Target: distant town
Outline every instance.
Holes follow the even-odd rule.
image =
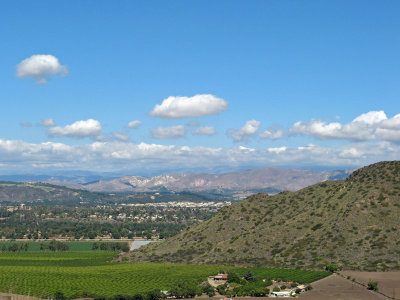
[[[80,205],[72,206],[33,206],[22,203],[18,205],[0,205],[0,239],[49,239],[53,238],[62,239],[104,239],[109,238],[116,239],[127,238],[125,239],[139,238],[162,239],[176,234],[190,225],[204,221],[212,217],[223,207],[231,205],[231,201],[219,202],[197,202],[185,201],[181,202],[171,201],[171,202],[97,205],[91,206]]]

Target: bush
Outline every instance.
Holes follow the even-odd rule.
[[[371,290],[378,291],[378,282],[376,281],[371,281],[369,282],[368,283],[368,289]]]
[[[341,269],[341,267],[339,265],[335,264],[329,264],[325,266],[325,270],[333,273]]]
[[[121,247],[121,250],[124,252],[129,252],[130,250],[129,244],[127,243],[123,243]]]
[[[203,287],[203,293],[207,294],[210,298],[211,297],[215,296],[215,291],[213,287],[208,283]]]
[[[240,283],[241,279],[240,279],[239,275],[234,272],[229,272],[228,275],[227,281],[230,283]]]
[[[225,295],[227,286],[224,284],[220,285],[218,285],[216,289],[217,289],[218,293],[222,295]]]
[[[171,289],[170,291],[170,295],[171,297],[180,298],[191,298],[195,297],[198,292],[198,288],[194,285],[189,283],[181,283]],[[211,294],[211,289],[210,292]]]
[[[296,295],[297,294],[300,294],[302,290],[298,288],[295,290]]]
[[[54,299],[57,300],[65,300],[66,298],[64,294],[60,291],[57,291],[54,295]]]
[[[156,300],[160,299],[162,295],[161,296],[161,291],[159,290],[154,290],[149,292],[148,292],[146,296],[146,299],[149,300]]]
[[[255,282],[256,280],[256,278],[250,270],[244,275],[244,279],[245,279],[249,282]]]
[[[273,292],[279,292],[280,290],[281,289],[277,286],[276,285],[273,289]]]
[[[256,288],[258,289],[255,289],[251,292],[251,296],[256,297],[264,297],[269,294],[269,289],[265,288]]]

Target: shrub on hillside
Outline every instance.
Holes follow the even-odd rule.
[[[371,290],[378,291],[378,282],[376,281],[371,281],[369,282],[368,283],[368,289]]]

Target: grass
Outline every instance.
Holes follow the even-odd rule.
[[[37,252],[12,253],[0,253],[0,291],[42,297],[52,296],[59,290],[70,299],[86,295],[109,297],[117,295],[133,295],[139,293],[145,293],[155,289],[168,290],[182,282],[200,283],[205,280],[208,276],[216,274],[220,269],[232,270],[242,275],[247,272],[248,268],[202,265],[169,264],[155,263],[125,263],[109,262],[117,254],[113,252]],[[329,275],[329,273],[320,271],[288,270],[280,269],[250,268],[257,278],[281,279],[302,282],[311,282]]]

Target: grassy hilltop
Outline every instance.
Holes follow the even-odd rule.
[[[222,210],[213,218],[189,229],[174,237],[163,242],[148,245],[132,253],[131,261],[176,262],[185,262],[205,264],[245,264],[281,267],[323,268],[327,263],[339,263],[346,268],[368,270],[400,269],[400,161],[375,163],[356,171],[345,180],[323,182],[295,192],[283,192],[273,196],[265,194],[257,194]]]

